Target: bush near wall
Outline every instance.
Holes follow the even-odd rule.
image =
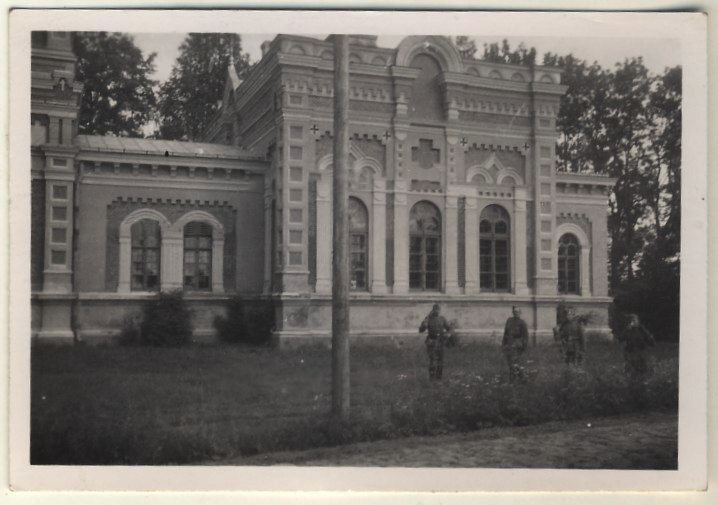
[[[253,345],[269,345],[274,327],[274,308],[271,300],[258,300],[248,301],[239,296],[235,296],[228,301],[226,311],[226,317],[219,316],[215,318],[214,324],[221,342],[234,343]]]
[[[178,290],[167,293],[159,293],[158,298],[144,305],[139,340],[141,344],[164,347],[171,347],[180,346],[191,342],[193,328],[191,312],[183,298],[182,290]]]

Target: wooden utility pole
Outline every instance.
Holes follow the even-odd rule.
[[[348,35],[334,35],[334,139],[333,162],[333,264],[332,295],[332,412],[336,419],[348,420],[350,403],[349,330],[349,270],[347,206],[348,200],[348,111],[349,68],[348,63]]]

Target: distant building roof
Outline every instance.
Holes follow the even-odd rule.
[[[162,155],[166,153],[170,155],[212,158],[253,159],[262,159],[239,147],[220,144],[192,142],[145,139],[121,137],[85,135],[77,135],[75,143],[80,149],[98,151],[121,152]]]

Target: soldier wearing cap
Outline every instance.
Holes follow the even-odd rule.
[[[618,340],[625,343],[624,351],[625,363],[625,371],[631,378],[642,376],[648,372],[648,347],[652,347],[656,344],[653,336],[640,322],[638,315],[634,314],[630,314],[628,324],[624,331],[618,334]]]
[[[504,332],[502,344],[502,349],[507,361],[509,372],[510,383],[516,380],[525,381],[525,376],[523,370],[519,363],[520,357],[526,349],[528,345],[528,330],[526,322],[521,317],[521,309],[513,305],[512,310],[512,317],[507,319]]]
[[[581,321],[577,316],[573,307],[568,307],[560,324],[558,331],[558,335],[564,355],[564,360],[567,365],[581,366],[585,350],[585,338],[583,325]]]
[[[422,322],[419,329],[420,334],[428,330],[427,338],[425,342],[429,359],[429,375],[431,380],[440,380],[443,372],[444,341],[447,334],[450,330],[450,326],[444,317],[440,315],[440,305],[434,304],[432,310],[429,314]]]

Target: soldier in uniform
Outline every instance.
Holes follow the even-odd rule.
[[[446,334],[450,331],[450,326],[444,317],[440,315],[440,305],[434,304],[432,310],[429,314],[422,322],[419,329],[420,334],[428,330],[427,338],[425,342],[429,359],[429,375],[431,380],[440,380],[442,376],[445,338]]]
[[[618,336],[618,340],[625,343],[624,351],[625,361],[625,373],[632,377],[637,377],[648,373],[648,347],[653,347],[655,344],[654,336],[640,323],[639,317],[635,314],[630,314],[628,326]]]
[[[520,357],[526,349],[528,345],[528,330],[526,322],[521,317],[521,311],[518,307],[512,306],[512,317],[508,318],[506,322],[502,344],[502,348],[503,352],[506,357],[509,373],[510,383],[516,380],[525,381],[525,376],[519,362]]]
[[[558,331],[558,336],[563,350],[565,363],[569,365],[581,366],[585,350],[585,338],[583,325],[579,318],[577,317],[574,308],[570,307],[565,311],[563,320],[560,325]]]

